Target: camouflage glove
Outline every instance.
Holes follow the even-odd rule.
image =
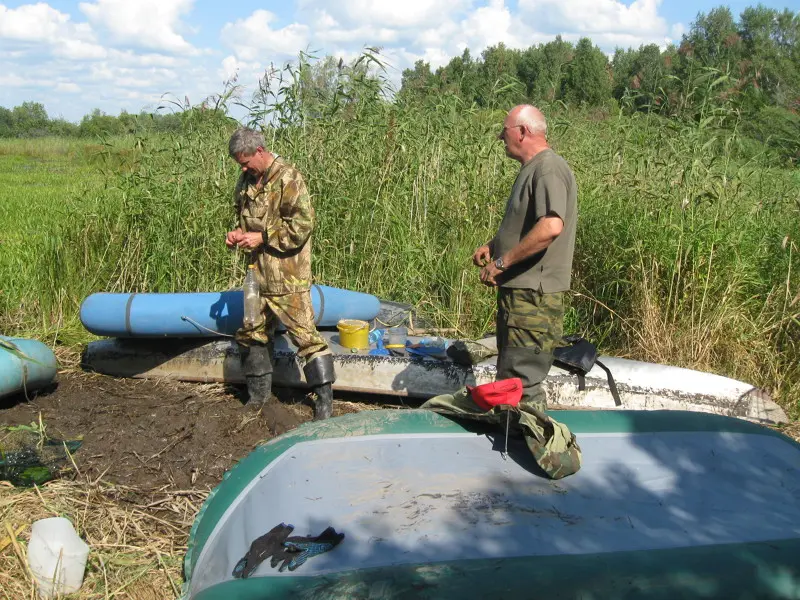
[[[295,526],[281,523],[262,536],[253,541],[246,555],[238,561],[231,575],[236,578],[248,578],[261,562],[272,555],[272,561],[271,566],[274,567],[278,561],[282,559],[286,553],[286,549],[284,543]],[[276,555],[281,557],[276,559]]]
[[[283,544],[288,552],[285,556],[281,565],[278,571],[282,572],[288,567],[289,571],[293,571],[306,562],[308,559],[328,551],[332,549],[342,541],[345,537],[344,533],[337,533],[333,527],[329,527],[318,536],[299,537],[295,536],[288,538]],[[280,559],[273,556],[272,565],[274,567]]]

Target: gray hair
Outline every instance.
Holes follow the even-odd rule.
[[[250,156],[256,153],[258,147],[265,148],[265,140],[261,133],[245,127],[236,130],[232,135],[229,142],[229,155],[234,158],[239,155]]]
[[[547,125],[545,117],[540,110],[530,105],[524,105],[521,109],[517,116],[516,125],[523,126],[532,134],[535,135],[540,133],[546,136],[547,130]]]

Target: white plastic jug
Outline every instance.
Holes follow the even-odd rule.
[[[60,594],[68,594],[77,591],[82,585],[89,547],[77,534],[71,522],[67,518],[55,517],[36,521],[32,526],[31,540],[28,546],[28,562],[37,583],[40,595],[45,598]]]

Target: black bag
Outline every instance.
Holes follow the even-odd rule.
[[[578,389],[582,392],[585,388],[585,376],[596,364],[604,370],[607,374],[610,392],[617,407],[622,405],[616,385],[610,370],[597,359],[597,351],[595,346],[587,340],[579,336],[574,335],[563,338],[570,346],[556,348],[553,353],[555,365],[577,376],[579,384]]]

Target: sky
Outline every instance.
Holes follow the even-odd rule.
[[[0,106],[11,108],[27,100],[43,103],[50,117],[77,121],[96,108],[113,115],[155,109],[169,99],[198,104],[209,95],[222,92],[224,82],[235,75],[247,96],[267,67],[284,65],[303,51],[322,56],[328,54],[351,60],[366,47],[380,47],[392,81],[399,86],[402,70],[423,59],[436,69],[467,48],[476,56],[487,47],[503,42],[508,47],[524,48],[551,40],[558,34],[571,42],[587,36],[605,52],[652,43],[662,46],[679,41],[699,12],[706,12],[724,3],[705,0],[288,0],[282,2],[243,0],[53,0],[35,3],[0,0]],[[761,0],[765,6],[800,11],[800,0]],[[758,2],[726,2],[736,17],[743,9]]]

